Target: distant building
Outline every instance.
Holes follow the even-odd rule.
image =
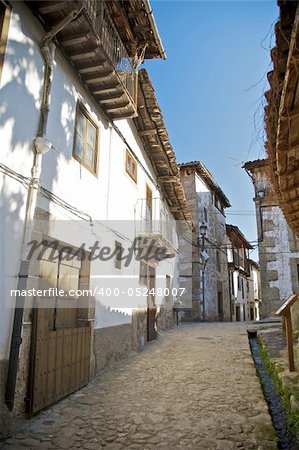
[[[259,264],[249,258],[249,263],[250,275],[247,280],[248,296],[249,320],[253,321],[254,320],[260,320],[260,307],[261,303],[260,290],[260,269]]]
[[[238,321],[255,320],[250,318],[249,291],[249,286],[250,270],[248,250],[253,248],[236,225],[226,225],[227,239],[227,251],[228,263],[229,283],[231,314],[231,319],[234,321]]]
[[[244,167],[252,179],[255,195],[254,199],[256,210],[257,227],[261,285],[261,296],[262,300],[261,309],[261,318],[272,316],[285,300],[293,293],[298,291],[299,255],[299,239],[295,236],[294,232],[290,229],[278,204],[277,198],[270,182],[269,171],[269,161],[264,159],[245,163]]]
[[[225,208],[231,207],[229,201],[207,168],[199,161],[187,162],[180,165],[180,174],[186,198],[193,217],[195,228],[193,235],[193,241],[192,262],[190,262],[190,269],[192,273],[192,308],[185,312],[184,320],[230,320],[230,305],[227,266],[226,237]]]

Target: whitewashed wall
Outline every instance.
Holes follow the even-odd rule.
[[[55,61],[47,135],[54,147],[43,158],[41,177],[41,185],[71,205],[91,216],[93,221],[113,221],[114,225],[119,221],[125,220],[134,222],[136,218],[136,205],[140,199],[146,199],[146,182],[153,191],[153,198],[160,198],[160,192],[138,164],[138,181],[136,185],[125,171],[126,146],[119,136],[103,118],[102,113],[81,85],[78,77],[57,50]],[[32,142],[37,132],[41,99],[43,74],[43,60],[40,52],[39,45],[43,32],[37,21],[23,4],[13,1],[13,6],[0,92],[0,128],[1,154],[0,162],[26,177],[30,177],[33,160]],[[1,202],[1,226],[3,239],[0,248],[1,278],[1,306],[2,312],[0,324],[0,358],[8,358],[13,313],[13,308],[3,307],[9,296],[10,290],[16,287],[19,264],[27,190],[12,178],[0,174]],[[72,156],[75,113],[78,98],[84,104],[99,127],[99,146],[98,173],[96,177],[79,164]],[[108,299],[97,298],[95,328],[104,327],[131,322],[131,308],[112,308]],[[132,120],[123,120],[116,123],[129,144],[154,180],[154,171],[145,153]],[[53,219],[60,221],[67,221],[75,218],[70,212],[39,196],[37,205],[50,213]],[[174,274],[176,263],[174,259],[163,263],[156,269],[159,275]],[[139,263],[130,267],[131,275],[135,276],[132,287],[138,287]],[[91,264],[91,286],[98,282],[94,276],[102,272],[96,264]],[[92,243],[92,231],[88,222],[79,225]],[[75,235],[71,237],[66,235],[65,242],[79,246],[83,242]],[[61,238],[64,232],[53,229],[50,237]],[[121,241],[118,235],[112,233],[109,239]],[[117,231],[122,232],[124,226],[119,222]],[[111,274],[117,273],[111,260]],[[162,277],[159,282],[162,286],[166,281]],[[171,218],[168,206],[163,205]],[[125,269],[121,269],[121,274],[126,275]]]

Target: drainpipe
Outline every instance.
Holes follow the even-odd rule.
[[[46,136],[50,100],[50,96],[53,74],[53,67],[55,52],[55,46],[52,40],[58,32],[79,15],[83,8],[82,5],[78,10],[74,10],[50,31],[46,34],[41,42],[41,50],[45,64],[44,71],[43,92],[39,127],[37,135],[33,142],[34,160],[33,166],[31,172],[32,176],[28,191],[26,207],[24,230],[22,239],[21,254],[21,259],[17,287],[17,292],[21,292],[27,289],[27,284],[29,273],[29,266],[27,242],[31,241],[31,226],[34,218],[40,181],[42,158],[53,146]],[[22,331],[23,317],[25,302],[25,297],[17,294],[16,299],[12,334],[6,386],[5,399],[6,404],[9,410],[13,411],[14,404],[20,347],[22,342]]]

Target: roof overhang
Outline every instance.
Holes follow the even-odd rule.
[[[179,165],[180,168],[185,168],[189,167],[194,169],[197,173],[207,184],[218,196],[221,201],[226,208],[231,206],[230,202],[210,172],[207,168],[202,162],[198,161],[190,161],[192,162],[187,162],[180,164]]]
[[[138,108],[138,117],[134,118],[134,122],[148,157],[151,162],[156,173],[157,181],[173,215],[176,220],[190,222],[194,228],[193,219],[183,189],[179,174],[179,170],[174,151],[170,142],[163,116],[156,97],[155,91],[146,70],[142,69],[139,73]]]
[[[280,17],[275,27],[276,47],[272,49],[271,54],[273,69],[268,75],[270,89],[265,94],[267,105],[265,109],[265,118],[267,139],[266,150],[268,155],[270,180],[279,204],[290,227],[299,235],[299,105],[299,9],[298,2],[292,1],[279,1]]]
[[[144,59],[150,59],[157,58],[166,59],[166,54],[162,43],[149,0],[132,0],[122,1],[108,0],[107,5],[110,11],[112,17],[118,29],[120,35],[131,56],[135,56],[133,53],[134,47],[141,49],[146,45]]]

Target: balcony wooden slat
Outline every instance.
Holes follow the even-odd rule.
[[[101,73],[97,74],[97,76],[95,77],[89,78],[85,78],[85,82],[89,85],[92,84],[96,84],[105,80],[109,80],[113,79],[114,75],[112,70],[106,70]]]
[[[103,104],[110,103],[111,101],[115,101],[117,99],[119,99],[124,96],[124,92],[122,91],[116,91],[116,92],[109,94],[103,95],[99,95],[98,98],[97,98],[100,103],[105,103]]]
[[[100,62],[89,62],[88,64],[80,65],[76,65],[76,67],[79,73],[81,74],[85,74],[94,72],[100,70],[104,67],[105,63],[105,60],[103,59],[101,60],[98,61]]]
[[[113,112],[118,109],[121,109],[126,108],[130,105],[129,101],[127,101],[125,102],[109,106],[107,109],[108,112]]]
[[[61,45],[65,46],[69,46],[79,44],[83,42],[87,42],[90,39],[91,35],[87,32],[83,32],[83,33],[72,35],[71,35],[68,37],[62,39],[61,41]]]
[[[92,90],[92,93],[95,95],[100,95],[106,93],[112,92],[116,90],[119,86],[119,83],[115,82],[115,83],[108,85],[104,85],[95,90]]]

